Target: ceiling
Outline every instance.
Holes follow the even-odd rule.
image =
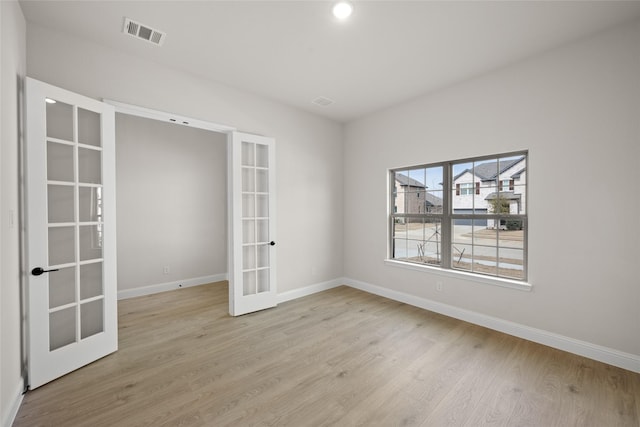
[[[21,5],[27,21],[117,49],[162,64],[253,93],[342,122],[346,122],[398,103],[506,65],[618,24],[640,18],[640,1],[355,1],[354,13],[348,21],[340,22],[331,15],[332,1],[28,1],[22,0]],[[125,16],[168,34],[162,47],[122,34]],[[332,99],[334,103],[324,108],[311,102],[320,96]]]

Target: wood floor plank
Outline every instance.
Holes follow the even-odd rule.
[[[13,426],[291,426],[534,426],[640,426],[640,375],[350,288],[341,287],[285,303],[276,308],[235,318],[228,316],[227,283],[223,282],[119,301],[119,351],[27,394]]]

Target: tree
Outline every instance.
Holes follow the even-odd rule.
[[[488,201],[491,208],[491,213],[510,213],[510,207],[509,200],[499,195],[497,197]]]
[[[506,214],[510,213],[510,204],[509,200],[499,195],[497,197],[488,201],[491,208],[491,213],[499,213],[501,214],[506,213]],[[500,220],[501,226],[503,222],[507,230],[522,230],[522,221],[519,219],[507,219],[505,220]]]

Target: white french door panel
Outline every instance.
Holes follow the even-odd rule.
[[[229,311],[232,317],[277,306],[276,268],[275,188],[275,140],[271,138],[238,132],[230,132],[228,143],[229,165],[229,236]]]
[[[115,114],[112,106],[27,77],[26,82],[26,142],[25,146],[27,278],[27,328],[29,387],[35,388],[117,350],[117,328],[115,170]]]

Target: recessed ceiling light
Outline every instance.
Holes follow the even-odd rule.
[[[45,98],[45,102],[50,104],[54,104],[57,102],[53,99],[49,98]]]
[[[342,0],[344,1],[338,1],[334,6],[332,10],[334,16],[339,19],[343,20],[347,18],[352,14],[353,10],[353,6],[351,2]]]

